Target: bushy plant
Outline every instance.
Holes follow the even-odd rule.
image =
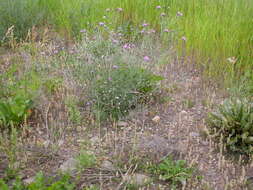
[[[209,117],[207,118],[207,122],[210,128],[210,133],[214,136],[212,137],[221,138],[228,149],[236,152],[243,153],[252,153],[253,151],[253,103],[246,99],[231,98],[226,100],[222,105],[220,105],[217,111],[209,114]]]
[[[179,160],[175,161],[170,157],[168,157],[164,159],[159,165],[151,167],[151,170],[153,174],[159,175],[160,179],[168,181],[170,181],[172,185],[172,189],[178,188],[176,187],[180,184],[181,184],[185,183],[187,179],[191,178],[194,170],[194,168],[188,167],[186,165],[186,161],[184,160]]]
[[[138,103],[145,101],[149,97],[150,97],[152,92],[155,90],[157,82],[163,79],[162,77],[153,74],[147,70],[137,66],[125,66],[121,65],[121,66],[102,72],[101,74],[95,82],[93,86],[94,89],[93,92],[94,105],[96,110],[99,111],[99,115],[101,118],[110,117],[117,120],[121,117],[125,116],[130,110],[136,107]]]

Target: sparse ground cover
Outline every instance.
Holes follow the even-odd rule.
[[[41,0],[7,1],[0,1],[0,35],[2,47],[0,53],[0,189],[9,190],[34,190],[38,189],[53,190],[84,190],[158,189],[249,190],[253,188],[252,145],[253,112],[252,97],[252,48],[253,6],[250,0],[243,3],[227,1],[156,1],[130,0],[118,1],[112,0],[98,1],[45,1]]]

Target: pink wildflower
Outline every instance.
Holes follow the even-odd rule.
[[[142,26],[145,27],[149,26],[149,24],[147,23],[143,23]]]
[[[155,7],[157,8],[155,9],[161,9],[161,6],[159,5]]]
[[[141,34],[144,34],[145,32],[144,28],[143,30],[140,31]]]
[[[144,61],[149,62],[151,60],[149,56],[144,56],[143,59]]]
[[[134,46],[136,45],[127,43],[123,45],[123,49],[129,50],[130,49],[136,47]]]
[[[115,39],[112,39],[112,43],[117,44],[119,41]]]

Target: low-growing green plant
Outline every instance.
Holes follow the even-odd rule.
[[[4,131],[0,133],[0,152],[4,155],[6,156],[8,162],[8,166],[6,170],[5,171],[4,179],[8,180],[13,179],[18,176],[18,174],[20,170],[20,163],[19,156],[20,150],[18,145],[19,143],[18,132],[15,128],[11,128],[11,131]]]
[[[131,184],[126,184],[126,189],[129,190],[138,190],[139,188],[140,187],[136,184],[133,184],[129,183]]]
[[[218,111],[210,113],[207,119],[207,123],[210,129],[210,133],[216,138],[221,139],[229,150],[241,153],[247,153],[245,154],[253,153],[253,105],[252,101],[250,101],[244,98],[239,99],[237,98],[232,98],[225,100],[223,104],[219,106]]]
[[[60,83],[60,79],[50,79],[44,80],[43,76],[43,72],[38,72],[35,67],[31,66],[25,66],[25,63],[22,63],[23,60],[19,59],[15,61],[21,62],[21,63],[13,64],[6,70],[6,72],[0,75],[0,128],[9,128],[11,125],[16,127],[21,125],[27,117],[29,117],[32,108],[33,108],[36,97],[38,97],[40,90],[43,89],[47,94],[52,93],[59,87]]]
[[[56,78],[47,79],[43,84],[44,88],[45,86],[45,90],[48,94],[52,94],[56,92],[58,88],[59,89],[60,88],[63,82],[61,78],[58,78],[54,77]]]
[[[171,183],[171,187],[172,189],[176,189],[179,184],[182,184],[186,182],[187,180],[188,179],[192,177],[194,170],[194,168],[186,166],[186,161],[184,160],[179,160],[175,161],[170,157],[168,157],[164,159],[159,165],[155,166],[152,165],[150,168],[151,172],[157,175],[159,175],[159,177],[161,180],[170,181]]]
[[[85,188],[84,190],[100,190],[100,188],[99,187],[95,185],[91,185],[91,186]]]
[[[78,160],[78,166],[77,166],[80,171],[82,171],[90,167],[94,167],[96,164],[96,157],[92,154],[88,153],[84,151],[81,151],[79,155],[78,155],[76,159]]]
[[[0,189],[3,190],[74,190],[75,186],[74,184],[70,182],[70,177],[67,175],[65,175],[61,176],[60,180],[54,181],[54,179],[52,178],[46,178],[41,172],[36,175],[35,181],[27,185],[23,184],[19,177],[9,186],[2,180],[0,178]]]
[[[190,109],[194,107],[195,103],[193,100],[189,99],[187,99],[183,100],[182,104],[183,102],[183,107],[187,109]]]
[[[81,112],[80,111],[77,104],[78,103],[76,98],[74,97],[68,97],[65,103],[67,107],[69,117],[70,121],[74,124],[81,124],[82,120]]]
[[[156,89],[157,82],[163,79],[162,77],[154,74],[143,68],[136,66],[125,66],[121,65],[116,68],[106,71],[102,72],[94,84],[93,96],[95,109],[99,112],[99,117],[103,119],[107,117],[118,120],[121,117],[127,115],[130,110],[136,107],[138,103],[144,103],[148,98],[152,96],[152,92]]]
[[[21,96],[20,97],[16,97],[5,99],[0,99],[0,127],[3,128],[8,128],[12,126],[17,126],[21,124],[29,115],[29,110],[32,106],[32,102],[31,100]]]

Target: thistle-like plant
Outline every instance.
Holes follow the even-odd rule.
[[[168,181],[171,183],[171,188],[176,190],[179,184],[184,184],[187,180],[188,179],[192,177],[194,170],[195,169],[191,167],[187,167],[186,162],[185,160],[179,160],[175,161],[170,157],[168,157],[164,159],[159,165],[151,167],[152,174],[153,173],[160,176],[159,177],[161,180]]]
[[[247,153],[253,153],[253,103],[246,99],[231,98],[227,100],[221,105],[219,107],[217,111],[209,114],[209,117],[207,118],[207,122],[210,128],[210,132],[213,137],[217,138],[221,138],[228,149],[237,152],[249,154]]]
[[[156,85],[164,77],[158,76],[143,68],[135,66],[130,67],[122,65],[118,68],[108,71],[110,72],[104,71],[102,72],[100,78],[96,80],[93,86],[93,97],[95,101],[94,105],[96,110],[100,112],[100,117],[104,118],[105,117],[116,119],[116,120],[123,116],[127,115],[129,111],[137,106],[137,104],[144,103],[146,102],[148,98],[152,96],[152,92],[156,89]]]

